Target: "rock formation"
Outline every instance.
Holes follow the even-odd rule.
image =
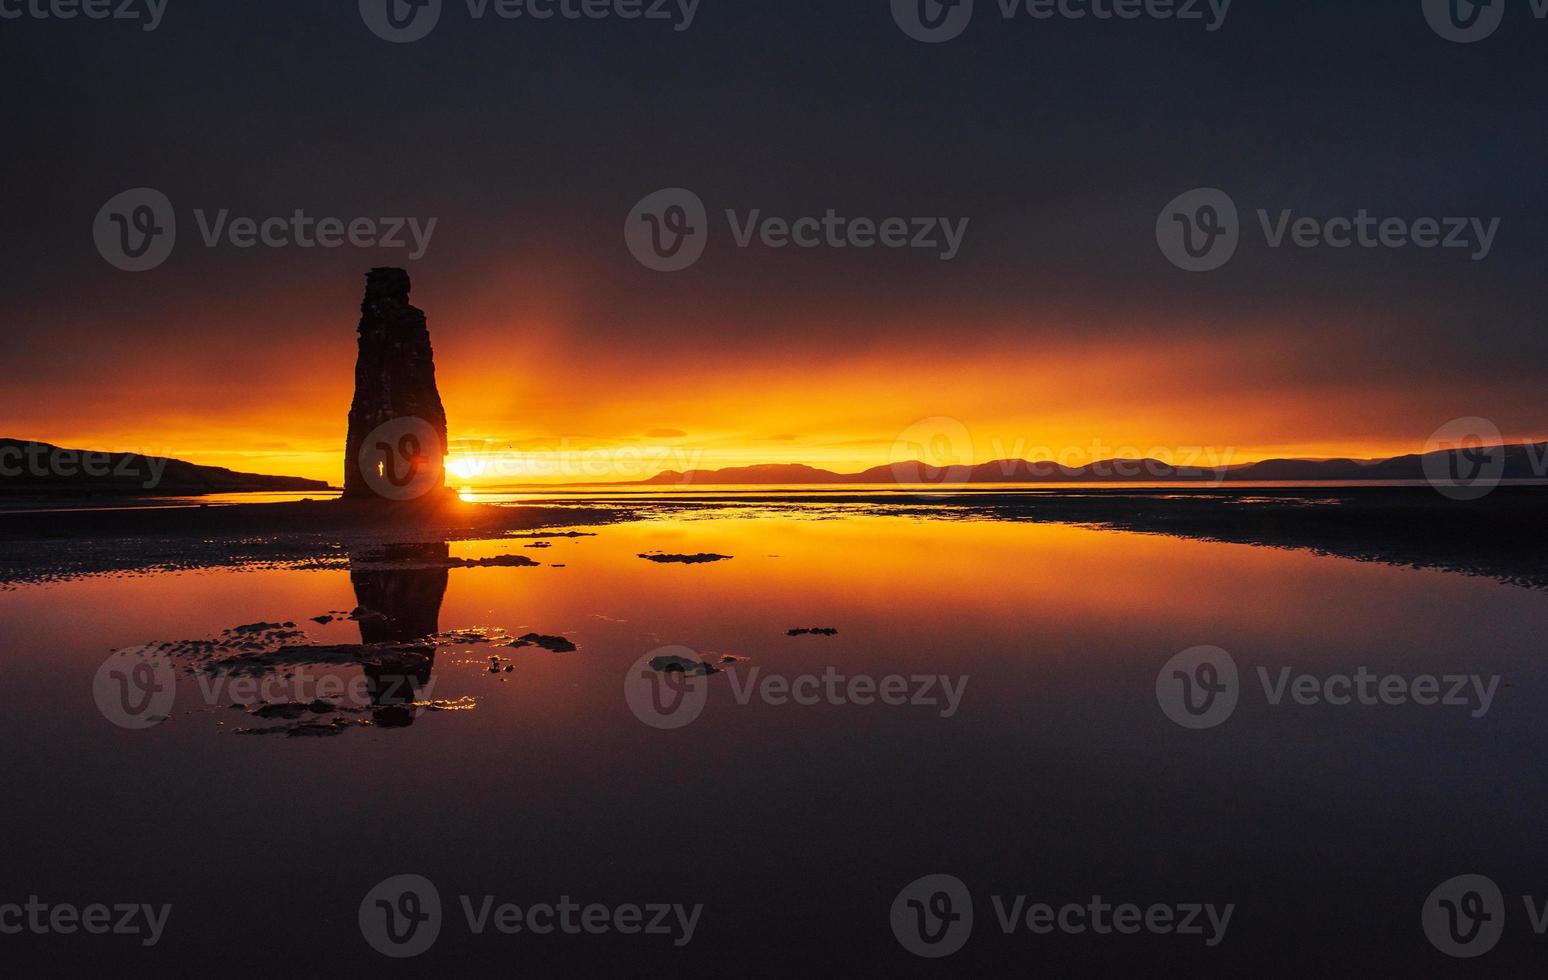
[[[344,498],[408,499],[439,491],[444,487],[444,459],[447,441],[446,417],[436,383],[432,351],[424,312],[409,304],[410,280],[404,269],[375,267],[368,274],[360,321],[354,395],[350,410],[346,452]],[[418,479],[401,492],[404,482],[386,482],[375,465],[379,461],[387,467],[397,467],[396,475],[417,470]]]

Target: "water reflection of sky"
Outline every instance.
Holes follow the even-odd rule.
[[[262,949],[320,970],[350,970],[366,955],[353,922],[360,895],[390,873],[424,873],[451,895],[705,902],[700,936],[684,951],[646,941],[474,937],[452,928],[419,965],[663,975],[689,970],[779,975],[921,970],[889,935],[885,911],[900,886],[923,874],[947,870],[985,893],[1239,903],[1230,944],[1208,953],[1154,936],[1109,944],[996,936],[986,898],[981,938],[951,960],[953,971],[1128,970],[1153,961],[1190,969],[1304,970],[1321,956],[1419,969],[1432,954],[1416,927],[1418,903],[1436,882],[1474,870],[1524,892],[1548,853],[1534,820],[1548,800],[1540,758],[1540,632],[1548,595],[1478,579],[1259,548],[1036,524],[779,515],[644,521],[525,551],[527,540],[451,543],[453,558],[530,553],[538,567],[451,568],[437,621],[441,631],[482,627],[568,636],[579,651],[507,650],[515,670],[491,675],[486,648],[447,648],[435,657],[435,698],[476,698],[478,709],[320,740],[242,739],[202,705],[146,733],[116,730],[93,711],[89,679],[109,648],[213,634],[242,622],[296,621],[318,642],[360,642],[358,623],[306,621],[357,600],[347,570],[266,570],[91,578],[0,594],[6,636],[8,709],[0,718],[8,780],[0,820],[19,846],[0,870],[0,890],[174,902],[168,937],[146,962],[192,956],[254,973],[232,948]],[[1217,731],[1187,732],[1166,721],[1153,699],[1156,669],[1175,653],[1203,643],[1230,650],[1251,685],[1255,668],[1502,673],[1506,681],[1488,717],[1440,708],[1271,707],[1249,689],[1236,715]],[[954,718],[918,706],[737,704],[718,674],[701,718],[677,732],[643,726],[624,705],[623,674],[645,651],[668,644],[748,658],[735,672],[965,675],[964,703]],[[653,551],[734,555],[711,565],[658,565],[637,555]],[[86,968],[95,954],[72,945],[49,962]],[[790,637],[788,628],[832,626],[837,637]]]

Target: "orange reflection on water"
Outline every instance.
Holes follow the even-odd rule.
[[[597,528],[598,537],[555,540],[549,548],[520,551],[552,567],[454,570],[445,617],[480,622],[501,610],[516,611],[517,622],[495,625],[569,633],[589,651],[622,658],[639,655],[655,644],[682,643],[706,652],[775,657],[812,654],[917,663],[987,656],[1022,659],[1069,654],[1097,660],[1143,658],[1207,643],[1282,649],[1285,635],[1298,634],[1301,651],[1328,643],[1328,656],[1346,655],[1359,636],[1379,635],[1382,650],[1402,641],[1433,649],[1448,631],[1415,615],[1430,594],[1472,595],[1472,603],[1519,603],[1527,597],[1493,582],[1322,557],[1309,553],[1036,523],[922,520],[872,516],[833,519],[765,516],[715,519],[665,519]],[[696,565],[658,564],[637,557],[652,550],[673,554],[720,553],[732,560]],[[453,555],[480,557],[514,551],[530,541],[453,544]],[[831,641],[789,639],[786,629],[835,626],[842,632]]]

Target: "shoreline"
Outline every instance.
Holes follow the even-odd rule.
[[[462,502],[453,496],[433,502],[325,501],[0,513],[0,541],[8,545],[0,562],[0,584],[47,581],[98,573],[286,563],[302,567],[336,567],[352,552],[400,543],[493,540],[541,528],[593,526],[754,506],[920,519],[1033,521],[1268,547],[1308,550],[1329,556],[1477,575],[1528,588],[1548,589],[1547,486],[1506,486],[1476,501],[1453,501],[1428,487],[1059,489],[941,494],[907,493],[688,493],[646,498],[588,496],[563,501],[496,505]]]
[[[0,587],[60,581],[94,574],[181,571],[210,568],[284,566],[303,568],[348,567],[353,554],[379,551],[388,545],[495,539],[544,528],[590,526],[617,522],[623,515],[607,508],[509,507],[464,503],[455,499],[409,503],[327,501],[0,514]]]

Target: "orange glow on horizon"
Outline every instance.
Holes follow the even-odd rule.
[[[921,420],[945,417],[967,434],[949,447],[955,463],[1027,458],[1078,465],[1116,456],[1151,456],[1181,464],[1236,465],[1274,457],[1385,457],[1421,451],[1429,434],[1453,418],[1477,415],[1493,419],[1509,442],[1541,438],[1539,395],[1488,376],[1457,377],[1438,364],[1430,377],[1364,375],[1349,360],[1332,364],[1307,337],[1298,357],[1288,337],[1262,328],[1225,338],[1089,340],[1079,326],[937,328],[932,343],[777,339],[764,349],[720,347],[680,338],[642,358],[635,346],[597,347],[565,330],[563,312],[538,314],[519,329],[492,322],[475,328],[458,312],[438,317],[434,297],[424,300],[431,317],[440,388],[451,425],[450,474],[461,487],[645,480],[663,471],[799,463],[846,473],[926,455],[898,451]],[[311,334],[332,338],[315,352],[262,354],[234,369],[172,358],[156,361],[157,388],[148,393],[130,352],[111,351],[126,359],[122,369],[45,399],[14,391],[4,395],[9,436],[78,448],[141,452],[245,471],[340,482],[355,347],[334,323]],[[941,339],[940,334],[981,337],[972,343]]]

